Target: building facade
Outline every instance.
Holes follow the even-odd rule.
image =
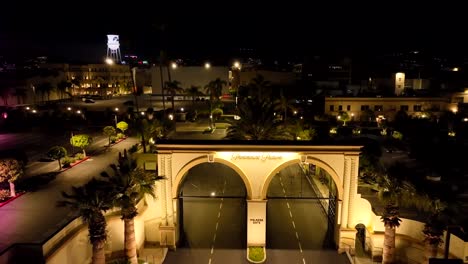
[[[454,107],[449,98],[435,97],[359,97],[326,97],[324,113],[333,116],[338,116],[342,112],[347,112],[351,119],[357,121],[370,121],[368,120],[361,120],[368,117],[367,112],[372,111],[376,118],[386,119],[390,121],[394,120],[396,113],[401,110],[406,112],[410,116],[423,118],[428,117],[429,114],[438,116],[445,111],[453,111]]]

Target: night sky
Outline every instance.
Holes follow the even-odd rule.
[[[463,52],[468,49],[468,20],[463,18],[462,6],[431,6],[390,2],[373,6],[368,4],[352,5],[334,1],[326,5],[318,5],[313,1],[295,3],[290,1],[266,2],[262,5],[239,1],[216,1],[217,4],[194,1],[189,4],[173,1],[173,6],[169,6],[160,1],[154,1],[149,4],[144,1],[129,1],[128,6],[103,4],[97,4],[98,1],[62,1],[60,5],[39,1],[32,4],[22,0],[17,0],[2,7],[0,19],[0,55],[16,56],[47,55],[73,60],[98,61],[106,54],[106,34],[119,34],[123,53],[130,53],[151,57],[157,56],[161,46],[166,47],[171,57],[180,56],[214,57],[221,54],[232,55],[240,48],[253,48],[263,55],[286,56],[312,54],[323,52],[367,53],[405,49],[424,49],[450,53]],[[163,24],[165,29],[162,39],[161,28]]]

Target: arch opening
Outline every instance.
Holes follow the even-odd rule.
[[[182,177],[177,193],[179,208],[179,229],[180,233],[179,246],[187,248],[217,248],[240,249],[245,247],[246,239],[246,199],[248,192],[243,179],[234,169],[224,164],[217,162],[211,163],[205,162],[196,165],[187,170]]]
[[[337,198],[339,194],[338,189],[332,176],[328,171],[314,164],[305,162],[295,161],[279,167],[271,178],[266,189],[267,209],[267,247],[275,249],[289,249],[296,248],[298,243],[300,244],[302,249],[309,249],[314,250],[328,248],[335,248],[334,233],[336,225],[336,212]],[[281,236],[277,235],[278,231],[284,234]]]

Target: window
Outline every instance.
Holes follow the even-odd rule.
[[[383,111],[383,105],[375,105],[374,107],[374,111],[377,111],[375,112],[379,111]]]
[[[333,112],[334,110],[334,105],[330,105],[330,111]]]
[[[369,110],[369,105],[361,105],[361,111]]]
[[[432,110],[435,111],[440,111],[440,105],[436,104],[435,104],[433,105],[432,106]]]
[[[339,111],[342,111],[343,109],[342,105],[339,105],[338,108]]]
[[[400,108],[401,111],[408,111],[409,110],[409,106],[407,105],[401,105]]]
[[[413,107],[413,111],[418,112],[416,111],[421,111],[422,110],[422,106],[420,105],[414,105]]]
[[[347,105],[347,111],[350,111],[351,110],[351,106],[349,105]]]

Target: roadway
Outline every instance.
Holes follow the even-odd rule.
[[[249,263],[246,259],[246,213],[245,188],[241,179],[234,171],[221,164],[213,164],[205,163],[197,166],[189,171],[182,187],[183,197],[180,202],[183,228],[182,237],[182,243],[176,251],[169,252],[164,263],[172,264],[178,263],[209,264],[220,263],[224,264]],[[267,259],[265,263],[273,264],[280,263],[349,263],[345,255],[339,255],[335,249],[324,249],[326,232],[328,227],[327,219],[315,194],[297,165],[293,165],[284,169],[272,180],[268,193],[271,198],[267,204]]]

